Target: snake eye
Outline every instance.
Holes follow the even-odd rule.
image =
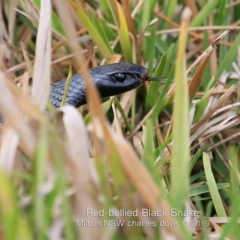
[[[126,75],[121,73],[117,73],[115,74],[114,75],[115,79],[120,82],[121,82],[125,81],[126,77]]]

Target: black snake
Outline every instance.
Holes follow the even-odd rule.
[[[121,63],[117,63],[104,65],[90,69],[89,73],[94,84],[99,92],[101,97],[107,97],[120,94],[141,86],[145,81],[152,81],[162,79],[158,78],[149,77],[147,69],[139,65],[127,62],[123,62]],[[69,86],[65,103],[73,106],[78,107],[86,103],[86,90],[84,81],[80,73],[73,75]],[[63,79],[51,85],[50,98],[52,103],[56,108],[60,107],[66,83],[66,79]]]

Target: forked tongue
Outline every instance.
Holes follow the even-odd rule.
[[[146,79],[146,81],[157,81],[164,80],[167,78],[165,77],[149,77],[149,75]]]

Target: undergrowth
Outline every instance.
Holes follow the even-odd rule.
[[[1,0],[0,51],[1,60],[0,77],[0,111],[2,115],[0,159],[0,227],[1,239],[182,239],[239,239],[239,143],[239,81],[240,71],[239,51],[240,35],[239,16],[240,6],[239,1],[227,0],[166,1],[160,0],[138,1],[132,0],[66,1],[51,1],[28,0]],[[100,99],[86,72],[88,68],[120,61],[130,61],[146,67],[150,77],[165,77],[165,81],[146,82],[138,89],[107,99]],[[76,109],[70,106],[64,106],[56,112],[49,100],[50,82],[54,82],[81,71],[86,81],[88,104]]]

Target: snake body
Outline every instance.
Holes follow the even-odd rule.
[[[120,94],[136,88],[142,85],[146,81],[150,81],[151,78],[148,77],[148,70],[145,68],[139,65],[127,62],[121,62],[123,63],[108,64],[93,68],[88,71],[94,84],[99,92],[101,97],[107,97]],[[81,74],[73,75],[69,86],[65,103],[73,106],[78,107],[86,103],[86,90],[84,81]],[[66,79],[63,79],[51,85],[50,98],[51,102],[56,108],[60,107],[66,83]]]

